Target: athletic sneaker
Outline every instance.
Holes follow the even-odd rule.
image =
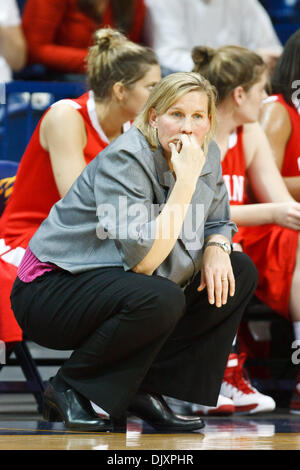
[[[221,387],[220,393],[226,397],[231,399],[235,407],[235,412],[241,414],[251,414],[263,412],[268,412],[274,410],[276,406],[275,402],[272,397],[262,394],[252,386],[246,372],[243,368],[244,363],[246,359],[246,354],[243,353],[239,355],[235,354],[230,354],[228,360],[224,375],[223,381]]]
[[[296,378],[296,382],[291,400],[289,408],[290,408],[290,413],[295,414],[299,414],[300,416],[300,371],[299,371]]]
[[[235,409],[233,402],[231,399],[227,398],[220,394],[218,398],[217,404],[215,407],[196,404],[192,404],[192,413],[198,415],[210,415],[225,416],[230,415],[234,413]]]

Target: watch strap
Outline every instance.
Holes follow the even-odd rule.
[[[209,246],[217,246],[221,248],[222,248],[225,253],[230,254],[231,252],[231,248],[230,244],[225,242],[210,241],[206,243],[204,247],[205,248]]]

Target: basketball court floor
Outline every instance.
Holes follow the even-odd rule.
[[[191,433],[181,434],[157,434],[150,426],[138,419],[132,417],[127,420],[127,433],[85,433],[66,430],[62,423],[51,423],[44,421],[42,417],[36,410],[36,404],[31,394],[21,395],[14,394],[8,395],[2,394],[0,398],[0,450],[125,450],[129,451],[160,450],[180,451],[185,450],[195,451],[202,450],[300,450],[300,416],[289,414],[287,409],[278,409],[271,413],[250,416],[214,417],[205,418],[206,426],[202,430]]]
[[[243,416],[234,415],[227,417],[204,417],[206,425],[202,430],[196,432],[183,434],[157,434],[150,426],[138,419],[132,417],[127,420],[127,433],[92,433],[72,432],[65,429],[62,423],[51,423],[44,421],[42,416],[37,409],[37,403],[31,393],[0,393],[0,450],[96,450],[121,451],[168,450],[172,451],[225,450],[300,450],[300,415],[290,415],[286,406],[287,401],[281,400],[276,410],[271,413]],[[55,361],[62,360],[69,356],[69,352],[55,352],[29,343],[32,356],[38,360],[51,358]],[[0,380],[16,381],[25,379],[18,366],[9,366],[1,369]],[[40,372],[44,381],[56,373],[58,366],[40,366]],[[171,404],[175,412],[179,413],[183,411],[188,414],[186,404],[179,407],[179,403],[175,401]]]

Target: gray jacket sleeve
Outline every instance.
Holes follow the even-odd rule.
[[[221,163],[219,166],[218,177],[214,196],[205,225],[204,232],[204,239],[214,234],[218,234],[222,235],[226,237],[231,241],[233,236],[237,231],[237,227],[230,219],[230,208],[228,198],[228,193],[225,185],[223,180]]]
[[[110,154],[110,158],[101,159],[95,176],[94,187],[94,192],[97,210],[98,223],[97,228],[97,235],[99,239],[112,238],[118,250],[125,270],[130,270],[145,257],[154,242],[156,230],[156,215],[153,210],[154,194],[151,181],[142,165],[128,152],[116,149],[116,152]]]

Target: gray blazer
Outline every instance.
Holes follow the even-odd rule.
[[[154,241],[156,218],[173,188],[175,181],[160,147],[153,152],[142,133],[133,127],[103,150],[85,169],[73,185],[65,197],[54,205],[49,214],[29,243],[31,250],[42,262],[51,262],[72,273],[77,273],[101,267],[120,266],[129,271],[146,256]],[[203,241],[208,235],[221,234],[230,239],[236,230],[236,226],[230,219],[227,191],[223,181],[220,160],[220,153],[216,144],[211,142],[205,164],[199,179],[186,216],[181,235],[167,258],[154,273],[166,277],[183,286],[190,282],[200,269],[201,265]]]

